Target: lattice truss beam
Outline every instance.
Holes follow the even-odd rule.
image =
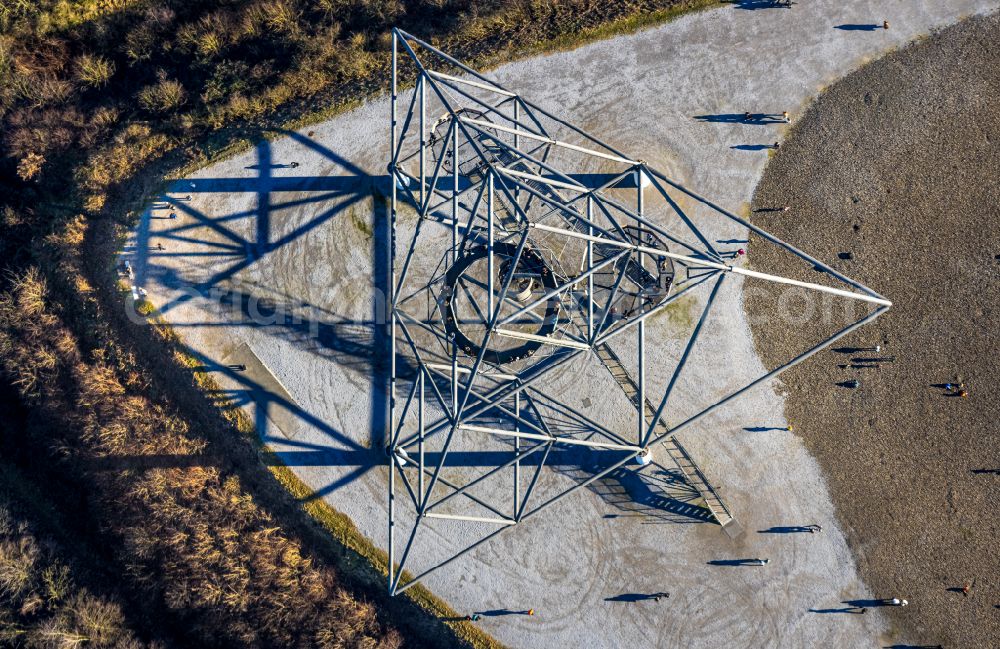
[[[726,403],[880,315],[891,305],[885,298],[760,229],[409,34],[394,29],[392,65],[390,299],[391,378],[389,406],[389,590],[397,594],[508,529],[521,524],[572,493],[644,472],[669,501],[687,503],[734,534],[740,530],[731,511],[677,437]],[[733,274],[861,302],[870,308],[861,318],[754,381],[690,412],[668,403],[725,280]],[[826,274],[832,285],[799,281],[742,268],[695,225],[695,219],[722,219],[754,232]],[[709,295],[701,301],[701,315],[655,395],[647,392],[647,322],[702,286]],[[575,407],[585,383],[600,403],[597,409]],[[414,85],[405,98],[399,92],[403,82]]]

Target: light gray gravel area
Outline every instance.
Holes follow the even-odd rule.
[[[174,183],[175,209],[151,209],[126,249],[149,296],[194,352],[220,367],[216,374],[227,396],[254,413],[268,441],[301,477],[379,546],[386,546],[386,470],[378,430],[385,399],[372,385],[377,299],[370,272],[380,251],[382,208],[370,197],[373,184],[384,174],[388,153],[388,102],[382,98],[334,119],[284,135]],[[428,586],[460,612],[534,609],[537,614],[485,616],[479,624],[510,646],[873,647],[894,644],[895,611],[844,614],[844,601],[875,596],[859,578],[819,467],[798,436],[785,429],[783,386],[776,382],[728,405],[685,436],[685,443],[717,484],[747,532],[731,541],[714,525],[674,515],[658,506],[623,503],[601,488],[580,491],[543,516],[518,526],[429,578]],[[684,17],[660,28],[502,67],[492,73],[501,82],[735,212],[745,213],[769,155],[764,146],[781,140],[787,125],[732,122],[718,116],[790,111],[794,118],[826,86],[871,59],[964,16],[997,8],[997,0],[803,2],[782,10],[744,1]],[[727,281],[678,395],[692,411],[764,374],[742,306],[740,281]],[[656,364],[672,367],[699,303],[693,299],[683,310],[649,324],[647,335]],[[699,226],[718,241],[740,241],[747,233],[694,211]],[[559,383],[601,404],[601,391],[570,368]],[[455,552],[462,545],[441,526],[428,539],[428,551]],[[758,529],[817,523],[824,526],[821,534],[760,534]],[[770,557],[767,567],[722,567],[707,562],[748,557]],[[659,590],[672,593],[665,601],[613,601]],[[662,388],[667,370],[650,377],[650,389]],[[854,28],[890,20],[890,30]]]

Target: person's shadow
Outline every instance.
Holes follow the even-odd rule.
[[[843,24],[835,26],[835,29],[846,31],[875,31],[883,28],[883,25],[873,24]]]
[[[760,559],[752,558],[746,558],[742,559],[712,560],[707,562],[707,565],[735,567],[742,566],[758,566],[762,565]]]
[[[744,144],[740,145],[734,145],[729,148],[734,150],[747,151],[759,151],[772,149],[775,147],[770,144]]]
[[[758,530],[758,533],[763,534],[783,534],[806,533],[813,533],[815,528],[807,526],[777,526],[762,530]]]
[[[299,165],[296,163],[269,163],[267,164],[256,164],[245,166],[244,169],[253,170],[291,169],[297,168]]]
[[[891,599],[857,599],[855,600],[847,600],[840,602],[843,604],[854,607],[861,608],[884,607],[894,606]]]
[[[731,4],[737,9],[748,10],[775,9],[790,9],[793,4],[798,4],[793,2],[784,0],[722,0],[726,3]]]
[[[857,607],[849,607],[818,609],[808,609],[810,613],[825,614],[834,614],[838,613],[855,614],[863,614],[867,611],[863,608]]]
[[[786,123],[781,114],[761,113],[729,113],[725,114],[710,114],[694,116],[694,119],[702,122],[719,123],[744,124],[749,125],[762,125]]]
[[[530,610],[494,609],[496,610],[476,611],[475,614],[484,617],[497,617],[515,615],[530,615]]]
[[[604,601],[609,602],[623,602],[632,603],[641,601],[658,600],[662,598],[669,598],[669,593],[663,592],[656,593],[625,593],[610,597],[605,598]]]

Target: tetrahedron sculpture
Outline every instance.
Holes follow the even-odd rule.
[[[549,505],[626,467],[661,466],[675,492],[732,536],[740,533],[736,518],[676,436],[720,406],[881,314],[891,305],[884,298],[570,124],[407,33],[393,31],[391,154],[389,320],[392,360],[389,408],[389,591],[397,594],[507,529],[545,511]],[[791,285],[869,304],[873,311],[779,367],[677,423],[668,425],[668,400],[724,279],[732,275]],[[844,287],[803,282],[748,270],[714,247],[680,199],[709,215],[739,224],[804,260]],[[647,393],[646,323],[701,286],[711,291],[663,390]],[[589,410],[574,405],[584,376],[602,404]],[[416,84],[406,101],[398,93],[401,78]],[[420,530],[437,525],[425,548],[418,541]],[[432,541],[444,535],[456,541],[453,545]]]

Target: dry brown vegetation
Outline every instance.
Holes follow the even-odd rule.
[[[556,40],[631,18],[632,23],[666,10],[709,4],[703,0],[624,0],[619,2],[495,0],[480,3],[472,0],[238,0],[230,2],[165,0],[46,0],[4,3],[0,9],[0,111],[4,149],[10,161],[30,171],[20,178],[45,180],[43,171],[62,182],[68,169],[75,170],[87,211],[97,212],[148,164],[199,161],[239,135],[282,123],[299,114],[336,105],[379,89],[387,66],[391,27],[396,24],[431,38],[468,59],[485,63]],[[148,125],[163,142],[143,155],[128,155],[132,145],[121,133],[136,121]],[[130,162],[110,179],[97,171],[108,157],[124,157]]]
[[[37,501],[22,502],[9,483],[23,479],[6,464],[0,467],[0,643],[5,646],[68,648],[82,646],[125,649],[158,646],[156,642],[151,643],[141,642],[129,626],[121,607],[115,599],[89,592],[87,588],[77,583],[78,570],[59,554],[58,545],[52,539],[40,534],[25,519],[25,510],[38,505]]]
[[[675,9],[710,4],[705,0],[540,1],[512,0],[5,0],[0,1],[0,476],[15,471],[22,488],[34,494],[16,522],[0,524],[0,626],[5,646],[266,646],[375,647],[488,645],[489,639],[440,620],[405,598],[386,598],[379,561],[314,523],[315,505],[293,499],[262,461],[266,456],[240,426],[214,409],[166,333],[127,322],[111,270],[114,252],[138,205],[168,173],[194,166],[292,120],[334,110],[384,87],[391,25],[398,25],[483,65],[549,44],[555,46],[664,18]],[[41,543],[31,530],[36,523],[52,533]]]
[[[315,562],[249,494],[236,474],[223,469],[227,461],[213,456],[205,440],[189,434],[189,424],[142,393],[149,383],[132,372],[121,373],[134,359],[106,357],[102,349],[85,358],[72,334],[51,311],[50,294],[39,272],[30,270],[13,279],[12,290],[0,297],[0,348],[4,353],[4,369],[32,414],[22,434],[47,452],[47,459],[86,481],[85,505],[107,528],[106,535],[123,554],[120,564],[135,599],[145,607],[155,607],[179,636],[206,646],[258,646],[397,647],[401,636],[378,621],[373,606],[342,588],[332,570]],[[0,565],[0,591],[7,577]]]

